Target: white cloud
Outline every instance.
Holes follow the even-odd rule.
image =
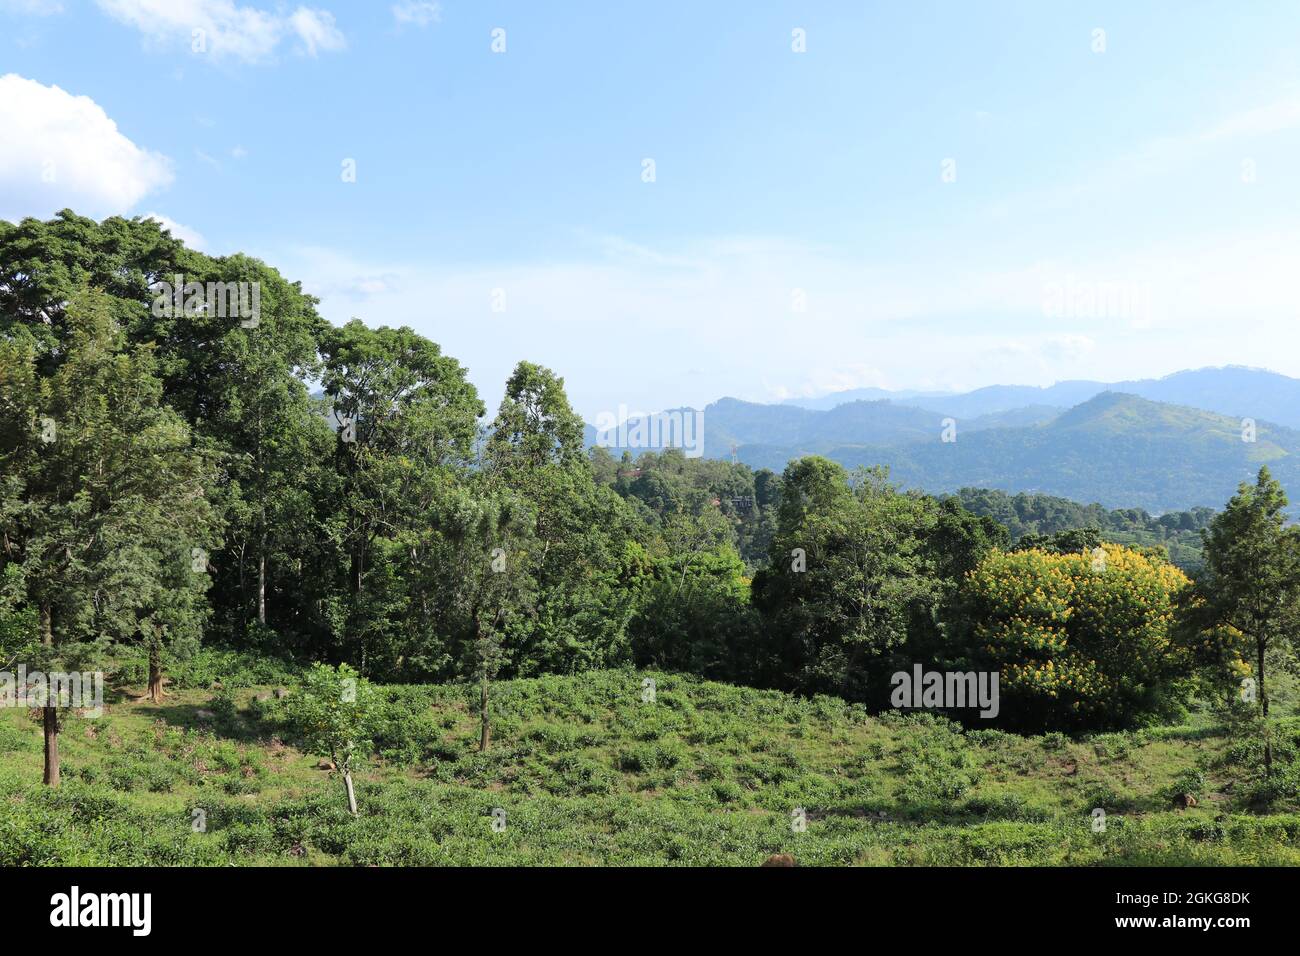
[[[440,22],[441,14],[441,8],[439,3],[426,0],[405,0],[392,6],[392,13],[396,21],[400,24],[412,24],[423,27]]]
[[[858,363],[850,363],[833,367],[818,366],[809,371],[802,384],[793,387],[783,384],[763,383],[769,395],[773,400],[784,400],[790,398],[807,398],[832,393],[864,388],[891,388],[888,377],[882,369]]]
[[[62,3],[57,0],[0,0],[0,12],[42,16],[53,15],[62,13],[64,9]]]
[[[1101,258],[1020,262],[993,255],[959,263],[868,260],[805,243],[761,237],[725,237],[652,246],[597,235],[569,257],[549,262],[476,263],[454,268],[432,260],[382,261],[338,250],[315,248],[254,250],[322,298],[322,314],[340,324],[355,316],[371,324],[410,325],[466,365],[485,400],[493,406],[515,361],[541,361],[565,376],[571,399],[587,417],[621,404],[643,409],[705,404],[725,395],[760,401],[871,385],[891,388],[964,389],[999,383],[1043,385],[1067,378],[1114,380],[1154,376],[1185,367],[1245,363],[1300,375],[1300,290],[1291,279],[1300,256],[1300,238],[1283,233],[1229,235],[1210,229],[1204,236],[1182,236],[1176,245],[1117,244]],[[806,292],[806,311],[793,309],[791,292]],[[494,289],[503,291],[505,311],[493,311]],[[1066,297],[1049,310],[1057,285]],[[654,375],[630,375],[628,369],[653,369]]]
[[[205,250],[207,243],[203,235],[192,228],[179,223],[167,216],[154,212],[148,212],[143,215],[143,218],[154,220],[170,232],[173,237],[183,242],[190,248],[197,250]]]
[[[329,12],[300,7],[290,16],[289,21],[310,56],[316,57],[318,50],[337,51],[346,47],[346,40],[335,24],[334,16]]]
[[[13,73],[0,77],[0,155],[0,218],[15,220],[27,215],[47,217],[67,206],[84,215],[103,216],[127,212],[145,196],[169,185],[173,179],[170,160],[158,153],[141,148],[123,135],[101,107],[88,97],[73,95],[56,86],[46,86]]]
[[[149,43],[161,46],[182,44],[193,50],[196,43],[201,44],[201,50],[217,58],[231,57],[249,62],[259,61],[271,56],[285,38],[296,38],[307,55],[315,56],[317,52],[339,50],[347,44],[331,13],[303,6],[288,15],[248,6],[240,6],[232,0],[95,0],[102,10],[114,18],[139,30]]]
[[[1198,140],[1209,141],[1263,135],[1280,132],[1300,126],[1300,96],[1294,95],[1262,106],[1249,109],[1229,117],[1197,136]]]

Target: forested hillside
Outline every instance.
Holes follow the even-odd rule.
[[[452,797],[468,822],[490,792],[555,794],[549,820],[571,812],[577,796],[611,797],[591,813],[662,815],[621,799],[642,789],[705,808],[676,849],[655,844],[649,856],[708,854],[709,833],[733,833],[715,805],[773,812],[796,801],[849,818],[857,855],[867,811],[936,823],[976,786],[972,768],[985,761],[1005,777],[1034,750],[1008,735],[1048,735],[1052,743],[1196,721],[1210,734],[1232,733],[1231,754],[1214,754],[1240,811],[1294,809],[1300,781],[1294,732],[1268,710],[1292,663],[1300,620],[1300,529],[1288,523],[1284,482],[1294,476],[1295,434],[1263,425],[1251,444],[1229,418],[1107,393],[1042,425],[958,433],[957,442],[915,441],[895,447],[895,473],[808,454],[764,468],[683,454],[589,448],[558,371],[519,360],[495,412],[486,409],[460,362],[411,328],[325,321],[300,285],[250,256],[211,257],[188,248],[150,219],[92,221],[66,211],[55,220],[0,224],[0,659],[40,672],[114,674],[109,724],[84,721],[56,695],[38,699],[36,725],[8,726],[3,828],[82,826],[100,812],[126,831],[151,830],[158,820],[98,791],[205,789],[216,766],[227,796],[256,793],[267,753],[320,757],[345,785],[347,815],[358,819],[357,782],[385,790],[367,853],[338,838],[329,814],[307,827],[320,795],[291,773],[281,802],[240,815],[256,847],[177,844],[167,822],[137,861],[257,859],[310,846],[333,861],[465,859],[481,851],[444,828],[394,848],[378,836],[417,799]],[[944,487],[969,471],[1107,491],[1101,503],[1140,487],[1123,511],[971,489],[940,498],[916,486]],[[994,787],[960,813],[994,822],[1025,812],[1052,824],[1027,836],[1054,847],[1069,835],[1077,796],[1033,810]],[[584,828],[520,852],[581,863]],[[1153,519],[1136,505],[1179,495],[1223,506]],[[768,735],[737,728],[758,701],[790,715]],[[977,678],[981,699],[941,695],[925,672]],[[231,314],[212,286],[255,288],[260,309]],[[740,833],[734,862],[773,843],[763,826]],[[866,403],[825,413],[855,429],[878,419]],[[867,858],[908,859],[912,842],[895,832]],[[52,790],[71,780],[73,797],[32,797],[37,769]],[[627,863],[644,857],[621,843],[594,855]],[[1062,861],[1058,854],[998,849],[1008,859]],[[921,413],[884,406],[900,429]],[[630,683],[644,694],[639,703],[610,696]],[[813,753],[789,741],[807,733],[821,741]],[[124,738],[111,713],[138,718]],[[793,430],[814,412],[786,408]],[[838,861],[849,851],[829,845],[814,852]],[[1257,853],[1247,838],[1223,858]],[[541,693],[572,698],[559,711]],[[931,711],[911,724],[897,712]],[[1106,859],[1093,844],[1078,859]]]
[[[1288,484],[1300,481],[1300,433],[1266,418],[1236,417],[1117,392],[1102,392],[1068,409],[1045,404],[1020,405],[968,415],[942,410],[945,398],[925,399],[933,410],[890,400],[854,400],[825,410],[722,399],[696,414],[689,409],[647,417],[647,423],[673,415],[700,414],[704,424],[702,446],[687,449],[717,459],[735,458],[757,469],[782,470],[787,462],[808,455],[823,455],[849,468],[886,466],[901,484],[933,494],[952,493],[963,487],[981,487],[1099,502],[1111,509],[1138,507],[1157,513],[1215,506],[1265,463]],[[667,429],[660,429],[657,442],[627,441],[637,451],[671,448]],[[615,431],[600,432],[587,426],[587,445],[610,444],[618,437]],[[1276,402],[1261,402],[1261,406],[1276,411]],[[1157,393],[1182,394],[1168,386]]]
[[[755,467],[780,468],[793,452],[818,453],[849,467],[884,465],[901,484],[931,493],[952,493],[963,487],[985,487],[1011,492],[1039,493],[1082,501],[1096,501],[1112,509],[1140,507],[1156,513],[1216,506],[1264,463],[1288,485],[1300,482],[1300,433],[1262,420],[1245,424],[1239,419],[1108,391],[1041,423],[1011,427],[978,427],[986,423],[932,419],[928,438],[868,445],[850,433],[800,449],[769,443],[739,446],[738,457]],[[812,416],[838,413],[797,410]]]
[[[1202,565],[1202,530],[1207,528],[1215,512],[1210,508],[1196,508],[1189,511],[1165,513],[1157,518],[1139,508],[1107,509],[1097,503],[1085,505],[1061,498],[1039,494],[1011,494],[991,489],[962,488],[953,495],[971,513],[990,517],[1006,528],[1018,547],[1043,546],[1066,532],[1096,529],[1099,539],[1137,547],[1161,547],[1167,550],[1171,561],[1185,570],[1193,571]]]

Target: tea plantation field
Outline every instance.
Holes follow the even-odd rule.
[[[180,677],[161,706],[139,699],[141,685],[114,687],[103,718],[69,720],[61,738],[64,782],[57,791],[41,787],[41,726],[24,710],[0,710],[0,865],[760,865],[769,854],[791,853],[801,865],[1300,865],[1300,802],[1295,798],[1300,720],[1287,717],[1277,749],[1282,775],[1264,806],[1256,773],[1258,746],[1201,713],[1179,726],[1072,740],[1060,735],[1026,738],[989,730],[966,731],[933,715],[873,715],[834,698],[805,699],[663,673],[605,672],[499,683],[493,693],[494,735],[490,751],[478,753],[477,688],[457,686],[385,686],[371,754],[356,778],[361,815],[351,818],[337,774],[284,742],[264,702],[269,686],[210,688],[204,676]],[[642,679],[650,675],[658,685],[653,703],[642,701]],[[1093,821],[1096,807],[1104,811],[1104,829]]]

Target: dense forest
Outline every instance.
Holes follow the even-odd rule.
[[[493,682],[635,666],[808,695],[831,694],[879,711],[890,707],[891,675],[914,667],[1001,673],[1000,727],[1037,732],[1128,728],[1175,715],[1195,697],[1230,702],[1243,678],[1257,681],[1260,717],[1267,717],[1266,668],[1291,646],[1300,609],[1300,530],[1285,523],[1286,495],[1265,468],[1214,517],[1204,510],[1162,517],[972,490],[941,498],[900,490],[880,468],[852,470],[817,455],[792,461],[779,473],[665,452],[633,456],[584,447],[584,428],[556,371],[521,360],[491,414],[455,359],[409,328],[323,321],[311,296],[270,266],[241,254],[217,259],[187,248],[149,219],[91,221],[66,211],[53,220],[0,225],[0,654],[52,670],[101,666],[126,651],[147,659],[149,696],[164,695],[166,674],[203,641],[381,682],[473,682],[480,690],[481,748],[490,747]],[[259,289],[260,313],[230,316],[201,294],[213,284],[247,283]],[[56,784],[60,715],[46,707],[47,780]],[[177,309],[156,294],[159,281],[185,291]],[[1197,572],[1194,581],[1170,561],[1166,546]],[[1187,562],[1195,534],[1204,559]]]
[[[1085,505],[1065,499],[1042,494],[1019,493],[1014,495],[991,489],[963,488],[953,495],[963,507],[975,514],[991,517],[1006,528],[1018,548],[1041,547],[1066,532],[1091,530],[1097,539],[1142,548],[1164,548],[1172,562],[1186,571],[1198,570],[1202,564],[1202,531],[1208,528],[1215,510],[1205,507],[1153,516],[1141,508],[1108,509],[1097,503]]]

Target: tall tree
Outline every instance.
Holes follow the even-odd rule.
[[[84,285],[103,291],[105,306],[131,344],[152,344],[165,402],[182,413],[198,443],[221,453],[221,480],[209,495],[232,519],[227,551],[213,554],[211,598],[220,628],[229,637],[244,635],[251,620],[287,632],[330,630],[329,601],[311,567],[320,564],[330,490],[324,465],[333,439],[322,414],[312,407],[304,380],[318,377],[318,344],[326,326],[315,310],[315,300],[259,260],[241,254],[215,258],[185,247],[154,220],[113,217],[98,223],[65,210],[53,219],[0,224],[0,333],[22,326],[35,338],[42,375],[49,375],[66,359],[71,328],[65,311],[77,288]],[[168,294],[173,286],[183,290],[180,303]]]
[[[323,386],[339,424],[334,462],[338,479],[339,518],[334,532],[345,568],[343,586],[348,596],[341,653],[356,660],[363,674],[370,671],[370,657],[377,654],[383,667],[400,668],[410,647],[410,621],[424,621],[422,597],[412,594],[411,585],[427,579],[418,574],[446,497],[469,470],[483,407],[473,386],[465,380],[465,369],[433,343],[407,328],[370,329],[357,319],[325,336]]]
[[[1266,467],[1261,467],[1254,486],[1244,483],[1203,533],[1205,565],[1195,584],[1194,600],[1185,603],[1185,625],[1200,633],[1226,627],[1246,637],[1253,651],[1259,713],[1265,723],[1264,759],[1266,776],[1272,773],[1272,747],[1268,728],[1269,700],[1265,663],[1271,649],[1284,639],[1295,641],[1296,626],[1300,624],[1300,529],[1286,524],[1287,495]]]
[[[537,553],[532,566],[536,584],[536,610],[527,633],[520,632],[513,656],[516,672],[527,674],[549,671],[567,673],[624,662],[631,659],[626,627],[634,608],[633,595],[623,585],[625,545],[632,538],[635,519],[629,507],[613,490],[595,484],[591,464],[583,452],[583,424],[568,402],[562,379],[547,368],[521,361],[507,383],[506,391],[486,442],[482,468],[492,480],[517,492],[530,508]]]
[[[65,357],[51,376],[41,377],[42,353],[33,336],[19,328],[0,341],[0,534],[0,571],[8,604],[36,609],[46,670],[76,670],[99,658],[108,640],[140,640],[152,649],[167,639],[194,640],[201,623],[201,594],[207,578],[191,572],[193,550],[214,547],[217,521],[206,494],[214,479],[210,459],[193,448],[187,424],[162,402],[162,388],[150,347],[127,347],[103,293],[76,294],[64,313],[70,330]],[[45,782],[56,787],[60,776],[58,751],[59,715],[52,702],[44,711],[46,750]],[[160,665],[150,681],[155,690],[161,687]]]
[[[454,549],[451,561],[458,582],[453,592],[455,605],[467,624],[463,670],[480,685],[480,751],[487,751],[491,738],[490,690],[492,682],[510,660],[509,634],[526,628],[536,600],[533,564],[537,555],[532,538],[532,517],[525,502],[482,474],[472,487],[466,489],[453,518]]]
[[[519,362],[506,385],[506,390],[488,441],[488,459],[496,470],[518,479],[535,476],[546,466],[577,467],[584,462],[582,419],[572,410],[564,390],[564,381],[549,369],[529,362]]]
[[[152,296],[148,287],[156,281],[185,272],[201,257],[173,238],[153,220],[110,218],[98,223],[65,209],[49,221],[28,218],[17,224],[0,222],[0,337],[21,325],[33,335],[42,374],[49,374],[64,359],[73,327],[67,316],[68,305],[81,288],[96,288],[106,296],[102,303],[131,342],[166,340],[171,329],[158,330],[148,308]],[[171,371],[164,360],[159,373],[166,379]],[[183,317],[178,317],[178,332],[183,331]]]
[[[205,285],[235,282],[257,290],[255,315],[202,313],[179,322],[167,317],[156,319],[174,364],[187,370],[169,389],[169,402],[191,415],[197,435],[225,452],[226,488],[232,526],[225,551],[216,562],[218,602],[229,614],[236,635],[250,622],[291,632],[316,627],[307,597],[318,592],[310,566],[319,562],[318,540],[323,536],[315,517],[318,496],[329,492],[327,471],[334,438],[323,409],[310,398],[304,379],[319,377],[318,344],[325,331],[311,298],[260,261],[237,254],[220,260],[200,259],[188,277]],[[173,336],[186,344],[184,349],[173,344]]]

